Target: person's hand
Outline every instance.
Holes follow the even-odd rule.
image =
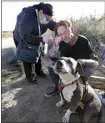
[[[81,59],[79,59],[76,61],[82,65],[85,65],[85,60]]]
[[[58,46],[61,40],[60,37],[55,37],[55,44]]]
[[[47,36],[49,35],[44,35],[42,36],[43,38],[43,42],[48,43],[51,39],[52,41],[51,37]]]
[[[73,34],[77,34],[77,29],[74,27],[71,28]]]

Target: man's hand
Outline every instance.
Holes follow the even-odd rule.
[[[85,65],[86,61],[83,59],[79,59],[76,61],[82,65]]]
[[[79,59],[76,61],[85,66],[89,66],[94,68],[98,67],[98,61],[91,59]]]
[[[61,40],[60,37],[55,37],[55,42],[56,46],[58,46]]]

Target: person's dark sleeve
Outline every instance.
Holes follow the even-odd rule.
[[[23,13],[23,14],[20,21],[19,26],[19,32],[21,39],[29,44],[34,45],[39,45],[42,40],[42,37],[34,35],[32,35],[33,27],[34,26],[33,19],[29,13]],[[37,27],[37,22],[36,25]]]
[[[91,45],[88,39],[87,38],[86,45],[86,49],[88,50],[85,50],[89,53],[90,59],[92,59],[98,61],[98,57],[94,52],[91,47]]]
[[[98,61],[98,57],[93,51],[90,55],[90,59],[92,59]]]
[[[50,21],[49,22],[49,23],[45,25],[46,24],[41,24],[41,27],[42,31],[41,29],[42,33],[42,34],[46,32],[48,28],[49,29],[52,31],[54,31],[56,24],[56,22],[52,20]]]
[[[56,24],[56,22],[52,20],[48,22],[50,23],[47,24],[47,28],[48,28],[53,31],[54,31]]]

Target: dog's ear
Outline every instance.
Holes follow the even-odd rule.
[[[77,68],[76,66],[75,76],[77,72],[81,75],[79,76],[85,76],[85,71],[84,73],[83,67],[78,61],[77,64]]]

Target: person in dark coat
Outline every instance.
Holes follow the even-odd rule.
[[[33,83],[35,82],[36,84],[36,74],[42,77],[44,77],[46,76],[44,72],[42,71],[41,58],[41,57],[38,52],[38,49],[40,45],[40,42],[45,42],[49,40],[51,38],[47,36],[43,36],[43,38],[41,35],[46,32],[48,28],[53,31],[56,24],[57,23],[52,20],[53,12],[53,6],[47,3],[45,4],[41,2],[41,3],[31,6],[22,9],[22,11],[18,14],[17,19],[17,20],[15,28],[13,32],[13,36],[14,42],[16,46],[17,49],[16,54],[16,58],[19,60],[23,61],[23,64],[26,77],[28,81],[29,82]],[[32,72],[33,68],[32,70],[33,63],[35,66],[35,73],[33,74]],[[39,58],[38,62],[36,62],[36,59]]]
[[[94,71],[94,68],[98,66],[98,58],[96,54],[94,53],[92,49],[89,41],[85,36],[77,34],[75,30],[72,26],[72,23],[70,23],[67,21],[61,21],[57,23],[55,28],[55,32],[57,35],[55,41],[56,42],[58,42],[59,47],[60,57],[71,57],[78,61],[83,67],[84,71],[86,75],[82,77],[83,81],[87,82],[87,81],[90,76]],[[58,83],[60,79],[58,74],[54,73],[54,71],[52,67],[47,68],[49,69],[49,73],[53,84],[53,86],[48,92],[47,91],[45,95],[46,97],[50,97],[55,94],[59,91],[58,87]]]

